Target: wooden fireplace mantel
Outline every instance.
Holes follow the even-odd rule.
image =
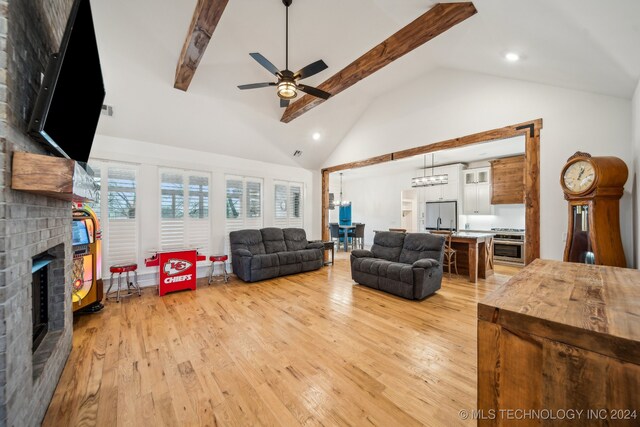
[[[14,152],[13,156],[11,189],[28,192],[68,201],[84,202],[96,200],[97,188],[92,177],[75,161],[70,159],[24,152]]]

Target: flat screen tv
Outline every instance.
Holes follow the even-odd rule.
[[[104,85],[90,4],[90,0],[76,0],[71,11],[59,52],[51,56],[33,112],[28,129],[30,135],[45,145],[54,154],[87,163],[97,127],[105,95]]]

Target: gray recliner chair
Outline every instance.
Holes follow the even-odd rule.
[[[287,228],[283,229],[271,227],[258,230],[246,230],[234,231],[230,233],[230,241],[232,256],[233,273],[246,282],[253,282],[281,276],[314,270],[321,268],[324,263],[324,244],[320,242],[308,242],[304,228]]]
[[[420,300],[436,292],[441,287],[445,238],[440,235],[420,233],[377,232],[371,250],[356,249],[351,252],[351,267],[352,279],[359,284],[391,293],[404,298]]]

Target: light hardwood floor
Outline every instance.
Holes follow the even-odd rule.
[[[273,425],[310,425],[447,426],[475,424],[458,418],[458,411],[476,406],[476,301],[505,280],[518,269],[500,267],[492,278],[474,285],[462,277],[445,278],[441,291],[422,302],[408,301],[352,283],[347,255],[338,253],[335,265],[317,271],[251,284],[236,281],[208,286],[202,279],[197,290],[171,294],[160,298],[148,287],[141,297],[133,297],[120,304],[109,302],[101,313],[78,317],[74,323],[73,349],[42,425],[47,426]]]

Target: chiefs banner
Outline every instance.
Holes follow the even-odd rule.
[[[159,294],[162,296],[170,292],[188,289],[196,290],[196,271],[197,253],[194,249],[189,251],[165,252],[159,253],[159,265],[160,273]]]

